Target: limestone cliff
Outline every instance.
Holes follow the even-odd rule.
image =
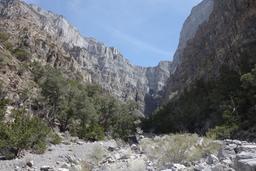
[[[206,80],[210,80],[218,78],[221,68],[224,66],[240,73],[244,73],[249,72],[252,67],[256,62],[255,52],[256,30],[256,1],[250,0],[203,0],[198,6],[193,9],[191,14],[186,21],[181,34],[180,43],[174,59],[174,65],[172,73],[166,86],[166,100],[171,99],[185,87],[187,87],[196,80],[201,79]]]
[[[32,60],[38,60],[43,63],[48,63],[57,67],[63,68],[74,73],[79,72],[86,82],[99,84],[104,88],[120,99],[125,100],[129,99],[134,100],[140,104],[141,111],[151,112],[155,107],[146,111],[145,99],[148,99],[146,104],[153,104],[157,105],[156,99],[159,98],[159,93],[163,88],[167,79],[168,79],[171,67],[171,62],[160,62],[158,66],[146,68],[132,65],[116,48],[108,47],[101,43],[91,38],[83,37],[76,28],[73,27],[64,17],[42,9],[34,5],[29,5],[19,0],[0,0],[0,28],[1,32],[6,32],[10,34],[13,41],[17,47],[24,47],[32,53]]]
[[[201,24],[208,21],[209,17],[213,10],[214,2],[214,0],[205,0],[203,1],[192,9],[191,13],[185,21],[182,28],[180,35],[180,38],[178,47],[174,55],[174,59],[173,60],[176,66],[177,65],[181,62],[180,60],[180,57],[183,53],[183,51],[187,45],[187,42],[192,39],[193,39],[195,35]],[[173,73],[175,71],[174,69]]]

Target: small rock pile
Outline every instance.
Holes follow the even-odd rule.
[[[220,151],[218,156],[222,162],[229,166],[233,168],[237,171],[255,171],[256,169],[256,143],[249,143],[245,141],[231,140],[225,140],[224,142],[224,146]]]
[[[107,155],[99,162],[98,166],[94,168],[94,171],[102,171],[123,170],[148,170],[147,168],[151,165],[152,165],[150,161],[147,162],[147,157],[146,155],[142,153],[141,149],[136,145],[134,144],[130,146],[128,145],[111,147],[107,147]]]
[[[209,155],[205,158],[204,158],[199,161],[193,163],[193,166],[187,167],[185,165],[179,164],[173,164],[173,166],[169,169],[163,171],[191,171],[189,170],[198,171],[255,171],[256,169],[256,143],[249,143],[245,141],[233,140],[224,140],[221,148],[219,151],[217,156],[213,155],[214,154]]]

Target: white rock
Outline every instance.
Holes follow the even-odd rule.
[[[233,140],[233,144],[234,143],[238,145],[242,145],[242,142],[238,140]]]
[[[64,168],[69,169],[71,166],[71,164],[67,163],[63,163],[61,167],[62,168]]]
[[[15,169],[13,170],[18,171],[20,170],[20,167],[19,166],[15,166]]]
[[[71,168],[72,171],[82,171],[82,166],[80,165],[73,165]]]
[[[114,156],[115,159],[118,160],[122,157],[121,156],[119,153],[115,153]]]
[[[255,171],[256,169],[256,159],[240,159],[242,160],[238,160],[235,167],[236,171]]]
[[[135,155],[131,155],[130,158],[132,160],[137,159],[135,158],[139,158]]]
[[[195,166],[195,170],[200,171],[198,170],[203,171],[210,171],[210,167],[211,168],[206,162],[200,162]]]
[[[249,152],[243,151],[242,152],[236,155],[236,160],[245,159],[249,159],[256,158],[256,153]]]
[[[243,151],[256,153],[256,145],[254,144],[249,144],[247,145],[242,145],[238,148],[238,152],[242,152]]]
[[[218,155],[217,155],[219,159],[225,159],[230,158],[234,159],[236,156],[236,151],[235,153],[234,149],[226,148],[225,146],[223,147],[218,151]]]
[[[147,161],[147,165],[149,166],[153,166],[153,162],[149,161]]]
[[[227,170],[232,171],[224,165],[223,165],[219,163],[218,164],[213,166],[210,170],[211,171],[225,171],[225,169],[229,169]]]
[[[218,163],[219,161],[217,157],[214,155],[212,154],[208,156],[206,160],[206,163],[211,165],[214,164]]]
[[[186,166],[185,166],[181,164],[175,163],[177,164],[173,164],[171,168],[172,171],[182,171],[186,169]]]
[[[114,163],[115,161],[116,160],[111,157],[109,157],[106,159],[108,163]]]
[[[77,141],[78,146],[79,145],[82,145],[86,142],[81,141]]]
[[[65,168],[59,168],[58,171],[71,171],[69,169]]]
[[[202,146],[204,141],[204,138],[200,138],[198,142],[197,143],[198,145]]]
[[[137,145],[133,144],[131,146],[131,150],[137,150],[138,149]]]
[[[233,166],[233,162],[229,159],[226,159],[222,161],[222,163],[228,166],[232,167]]]

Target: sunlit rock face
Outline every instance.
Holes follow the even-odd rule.
[[[198,6],[194,7],[190,15],[184,24],[181,34],[179,46],[176,52],[170,77],[165,88],[165,102],[172,98],[180,92],[186,87],[190,87],[191,83],[195,82],[195,80],[210,80],[217,79],[219,76],[221,68],[230,69],[242,74],[248,72],[256,62],[255,53],[256,55],[256,29],[256,1],[248,0],[203,0]]]
[[[34,5],[30,5],[18,0],[0,0],[0,29],[9,33],[14,41],[18,42],[23,45],[25,44],[27,48],[32,54],[34,59],[72,72],[75,74],[80,73],[85,81],[91,83],[97,83],[110,92],[119,99],[125,100],[135,100],[140,106],[141,113],[149,113],[153,111],[158,104],[158,100],[165,83],[169,76],[172,65],[169,61],[161,62],[155,67],[141,67],[133,65],[115,48],[106,46],[92,38],[83,37],[76,28],[71,25],[64,17],[42,9]],[[146,96],[149,104],[156,104],[148,109],[145,103]]]

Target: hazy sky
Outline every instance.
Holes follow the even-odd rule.
[[[174,53],[177,47],[179,38],[179,34],[183,23],[193,7],[202,0],[25,0],[26,2],[36,4],[43,8],[62,15],[77,28],[85,37],[94,37],[100,42],[102,42],[108,46],[112,46],[118,48],[120,52],[134,64],[144,66],[154,66],[161,60],[171,60]]]

